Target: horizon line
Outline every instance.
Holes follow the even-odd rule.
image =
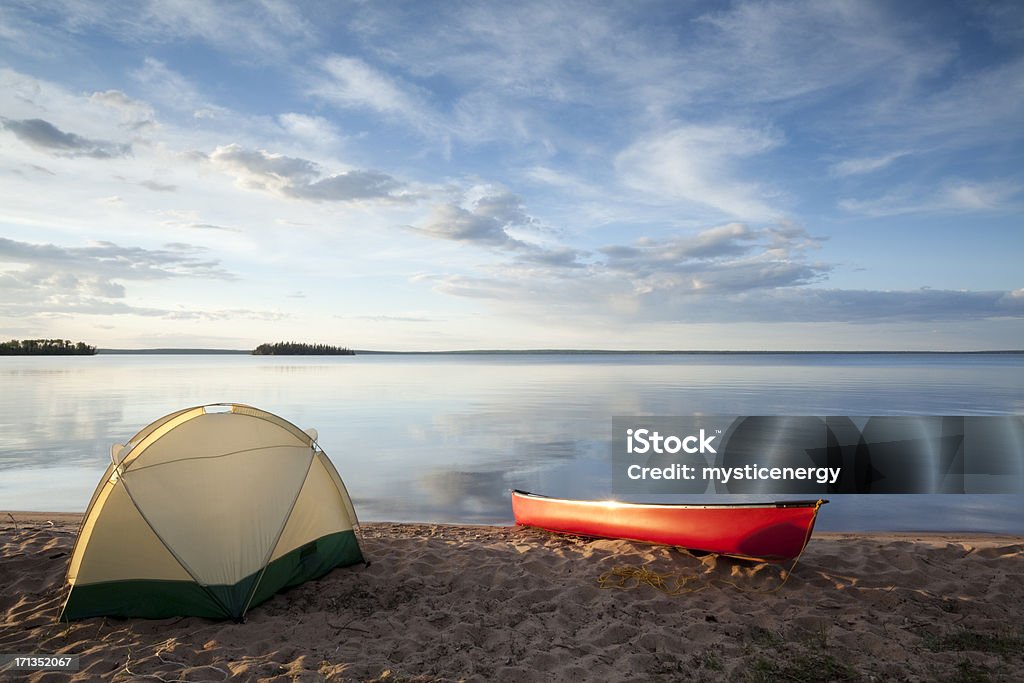
[[[561,354],[658,355],[770,355],[817,354],[854,355],[901,354],[933,355],[946,354],[1024,354],[1024,349],[935,350],[771,350],[647,349],[625,349],[531,348],[527,349],[489,349],[425,350],[393,350],[351,349],[357,355],[397,355],[520,354],[526,355]],[[152,347],[148,348],[97,348],[96,355],[107,354],[242,354],[252,355],[252,349],[237,349],[182,347]],[[327,354],[264,354],[269,355],[331,355]]]

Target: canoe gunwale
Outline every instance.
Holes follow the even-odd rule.
[[[577,504],[605,505],[612,504],[626,508],[709,509],[771,508],[792,508],[813,507],[829,503],[828,499],[774,501],[770,502],[722,503],[639,503],[624,501],[607,500],[603,501],[566,499],[548,496],[517,489],[512,489],[511,494],[543,500],[551,502],[561,502]]]

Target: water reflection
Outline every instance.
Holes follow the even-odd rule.
[[[1017,356],[814,355],[766,356],[454,356],[259,357],[245,356],[99,356],[84,358],[9,358],[0,364],[0,509],[82,510],[107,461],[111,442],[123,442],[152,420],[188,405],[230,401],[252,404],[319,431],[320,442],[339,468],[364,520],[506,523],[510,520],[507,489],[522,488],[564,497],[601,498],[611,496],[609,448],[612,415],[833,415],[1024,414],[1024,358]],[[841,496],[822,515],[822,528],[983,529],[1024,532],[1024,497],[1006,496]]]

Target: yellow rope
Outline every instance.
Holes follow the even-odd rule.
[[[686,584],[698,578],[696,574],[687,576],[682,573],[669,572],[663,575],[643,567],[635,567],[623,565],[603,573],[598,579],[598,586],[603,589],[621,589],[626,590],[636,588],[644,583],[668,595],[675,595],[698,592],[707,588],[710,584],[706,583],[698,588],[690,588]]]
[[[786,583],[799,562],[809,542],[819,510],[824,501],[820,498],[815,505],[810,523],[807,530],[801,550],[786,571],[782,581],[776,587],[766,590],[749,589],[724,579],[711,579],[698,588],[689,587],[687,584],[698,579],[700,574],[687,575],[682,572],[670,572],[662,574],[652,571],[643,566],[621,565],[603,573],[597,579],[598,587],[602,589],[613,589],[630,590],[646,584],[670,596],[699,592],[716,583],[730,586],[742,592],[757,593],[773,593],[779,591]],[[716,559],[720,554],[712,553]]]

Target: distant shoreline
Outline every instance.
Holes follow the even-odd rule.
[[[208,355],[252,355],[252,350],[214,349],[165,348],[139,349],[111,349],[101,348],[97,350],[97,355]]]
[[[355,355],[1017,355],[1024,354],[1024,350],[923,351],[886,351],[882,350],[858,351],[786,350],[782,351],[754,350],[618,350],[576,349],[470,350],[434,351],[388,351],[355,349]],[[99,348],[96,355],[252,355],[251,350],[170,348],[138,349],[113,349]],[[279,357],[291,354],[275,354]]]

